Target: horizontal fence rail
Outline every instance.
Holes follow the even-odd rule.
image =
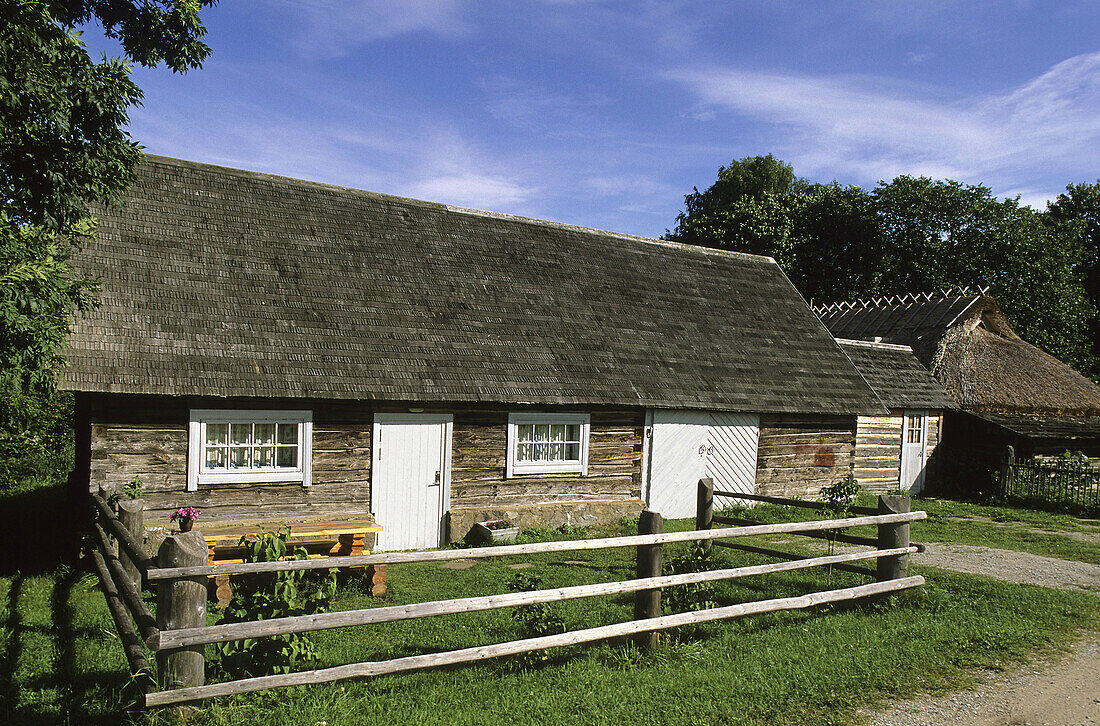
[[[714,490],[712,496],[719,497],[737,499],[819,510],[825,510],[828,505],[817,501],[793,499],[762,495]],[[880,511],[871,507],[852,506],[848,510],[857,514],[876,514]]]
[[[144,707],[175,705],[222,695],[433,668],[630,635],[644,649],[655,647],[657,630],[775,611],[797,609],[894,592],[923,584],[923,578],[906,576],[904,562],[917,549],[908,543],[908,523],[926,518],[925,512],[908,512],[908,501],[882,504],[879,509],[859,508],[856,516],[817,521],[764,524],[713,515],[712,484],[700,483],[700,513],[695,531],[665,533],[659,513],[642,512],[638,535],[464,549],[381,553],[369,555],[251,563],[205,564],[206,550],[201,532],[169,535],[156,558],[147,557],[141,544],[141,501],[129,502],[118,516],[104,495],[92,495],[94,547],[89,559],[101,583],[132,673],[151,673],[143,646],[157,654],[157,680],[165,690],[151,691],[149,678],[138,680]],[[209,626],[205,626],[206,584],[209,577],[392,564],[559,553],[629,547],[637,548],[637,577],[629,580],[482,596]],[[211,644],[514,607],[573,599],[632,593],[636,599],[633,621],[498,644],[205,685],[203,648]],[[665,588],[799,570],[815,567],[846,569],[877,578],[877,583],[669,615],[660,613],[660,592]],[[779,562],[669,575],[662,574],[662,545],[693,540],[777,557]],[[803,556],[735,542],[737,538],[783,533],[836,539],[836,530],[863,526],[878,526],[879,539],[842,535],[849,543],[868,545],[873,549],[820,556]],[[141,598],[142,584],[157,584],[158,600],[156,620]],[[729,493],[733,497],[787,503],[776,498]],[[877,571],[850,563],[877,560]],[[711,529],[714,521],[737,526]]]
[[[160,632],[157,639],[148,643],[151,650],[164,650],[200,644],[218,643],[276,635],[316,631],[341,627],[366,625],[442,615],[482,611],[517,606],[604,595],[620,594],[673,586],[717,581],[835,564],[912,553],[917,548],[908,547],[808,558],[795,561],[595,584],[413,604],[309,615],[263,621],[237,623]]]
[[[861,526],[911,522],[926,519],[926,512],[918,511],[898,514],[884,514],[827,520],[782,523],[718,529],[565,541],[560,541],[470,549],[394,552],[357,556],[325,557],[307,560],[287,560],[271,562],[237,563],[149,569],[145,575],[149,581],[166,580],[188,577],[227,575],[387,564],[448,561],[464,559],[476,559],[506,556],[590,550],[771,534],[805,532]]]
[[[559,634],[445,652],[411,656],[380,662],[366,662],[297,673],[267,676],[146,694],[146,706],[160,706],[190,702],[217,696],[245,693],[273,688],[324,683],[356,677],[369,677],[479,661],[492,658],[591,642],[641,633],[783,610],[803,609],[819,605],[890,593],[922,585],[925,579],[919,575],[887,581],[792,597],[744,603],[723,607],[636,620]]]

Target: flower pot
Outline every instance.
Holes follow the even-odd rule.
[[[179,521],[179,528],[181,533],[191,531],[195,520],[181,518]]]
[[[474,529],[481,541],[486,542],[498,543],[507,542],[514,542],[518,536],[519,528],[515,526],[510,526],[504,527],[500,526],[500,520],[495,520],[491,521],[478,522],[474,524]]]

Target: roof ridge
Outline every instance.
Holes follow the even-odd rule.
[[[815,305],[814,312],[820,316],[830,313],[857,309],[884,308],[909,303],[929,302],[970,297],[976,298],[987,295],[991,286],[979,286],[975,290],[968,286],[958,286],[941,288],[937,291],[910,293],[904,293],[896,295],[879,296]]]
[[[850,345],[880,349],[895,350],[900,350],[912,352],[912,347],[908,345],[878,342],[844,338],[835,338],[837,343],[843,345]]]

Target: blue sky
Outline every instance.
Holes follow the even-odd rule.
[[[134,77],[145,93],[144,106],[131,112],[131,135],[153,153],[653,237],[673,226],[685,194],[713,183],[719,166],[744,156],[774,153],[807,179],[870,186],[903,173],[985,183],[996,192],[1041,207],[1071,183],[1100,178],[1100,2],[984,2],[980,0],[619,2],[590,0],[471,1],[457,0],[224,0],[204,14],[213,54],[201,70],[177,77],[165,69],[137,69]],[[118,47],[90,27],[84,36],[93,54],[118,55]]]

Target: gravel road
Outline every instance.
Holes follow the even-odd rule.
[[[871,726],[1100,726],[1100,637],[1093,633],[1090,637],[1073,645],[1062,657],[1038,661],[1005,671],[988,671],[975,689],[938,697],[925,697],[896,703],[883,712],[863,715]],[[1016,583],[1029,583],[1047,587],[1100,593],[1100,566],[1033,555],[1021,552],[958,544],[928,543],[925,552],[914,556],[913,562],[917,564],[988,576]]]
[[[925,552],[914,555],[911,563],[973,574],[983,575],[1015,583],[1027,583],[1054,588],[1100,593],[1100,566],[1086,563],[1039,556],[1022,552],[959,544],[927,543]]]

